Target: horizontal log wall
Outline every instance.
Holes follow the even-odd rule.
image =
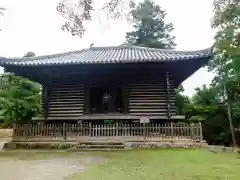
[[[168,117],[168,115],[173,116],[176,114],[175,101],[175,93],[173,81],[169,78],[170,85],[167,91],[167,82],[165,74],[160,76],[160,78],[156,79],[157,75],[155,74],[142,74],[133,72],[133,75],[129,75],[129,78],[118,79],[117,80],[115,76],[116,81],[110,85],[118,84],[122,84],[126,91],[124,91],[123,96],[126,100],[125,103],[127,111],[130,115],[151,116],[155,116]],[[89,103],[86,99],[88,95],[90,89],[85,87],[90,87],[94,81],[87,79],[88,85],[80,79],[65,78],[53,81],[47,89],[48,93],[48,110],[47,115],[49,120],[78,120],[80,116],[84,114],[84,109],[87,113]],[[100,86],[102,81],[98,80]]]
[[[49,104],[48,119],[55,120],[71,120],[78,119],[79,116],[83,115],[84,107],[84,85],[81,81],[75,80],[65,80],[67,81],[55,80],[57,81],[53,81],[50,89],[49,96]]]
[[[167,93],[167,84],[166,79],[161,78],[163,79],[154,80],[153,81],[151,77],[146,80],[140,80],[136,82],[129,83],[128,87],[129,107],[129,112],[131,115],[154,116],[159,116],[168,117],[168,103],[170,106],[169,105],[170,116],[176,114],[175,105],[175,92],[173,84],[169,86],[169,90]],[[170,82],[172,82],[171,79]]]

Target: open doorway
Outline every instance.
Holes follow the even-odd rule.
[[[90,112],[93,113],[122,113],[123,109],[122,96],[122,88],[120,87],[92,87],[90,90]]]

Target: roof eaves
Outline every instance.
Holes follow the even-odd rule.
[[[212,48],[207,48],[202,50],[190,51],[179,51],[171,49],[159,49],[151,48],[136,46],[129,46],[123,45],[123,46],[101,47],[93,47],[76,51],[73,51],[62,53],[50,55],[40,56],[35,57],[15,58],[10,58],[12,59],[0,57],[0,64],[27,66],[46,65],[72,64],[99,64],[120,63],[130,63],[135,62],[133,63],[150,62],[155,62],[171,60],[172,61],[188,59],[206,58],[212,56]],[[59,58],[59,59],[66,55],[71,55],[75,53],[80,54],[85,51],[103,50],[126,49],[126,48],[131,49],[139,50],[144,50],[152,52],[157,52],[161,54],[166,57],[160,59],[160,58],[156,57],[152,58],[149,58],[146,60],[142,58],[138,59],[122,61],[116,60],[106,61],[102,62],[94,61],[64,61],[58,60],[60,61],[47,62],[43,62],[45,61],[52,58]],[[182,57],[175,57],[171,58],[167,55],[169,54],[176,55],[184,56]],[[32,62],[31,64],[31,61],[39,61],[37,62]],[[191,55],[193,56],[188,56]]]

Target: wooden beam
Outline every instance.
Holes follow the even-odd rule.
[[[125,83],[122,85],[122,98],[123,112],[124,114],[128,114],[129,112],[129,96],[128,89]]]
[[[91,89],[88,83],[85,83],[84,88],[84,114],[89,114],[90,112],[90,93]]]
[[[167,116],[170,120],[171,114],[171,105],[169,99],[170,101],[170,90],[171,86],[169,78],[171,78],[169,76],[169,72],[166,72],[166,88],[167,98],[166,96],[167,100],[167,104],[166,102],[167,106]]]
[[[44,101],[44,115],[46,121],[48,118],[49,103],[49,91],[47,86],[45,84],[43,87]]]

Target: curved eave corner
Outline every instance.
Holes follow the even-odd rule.
[[[0,57],[0,66],[4,66],[6,63],[7,61],[8,63],[8,59],[3,57]]]

